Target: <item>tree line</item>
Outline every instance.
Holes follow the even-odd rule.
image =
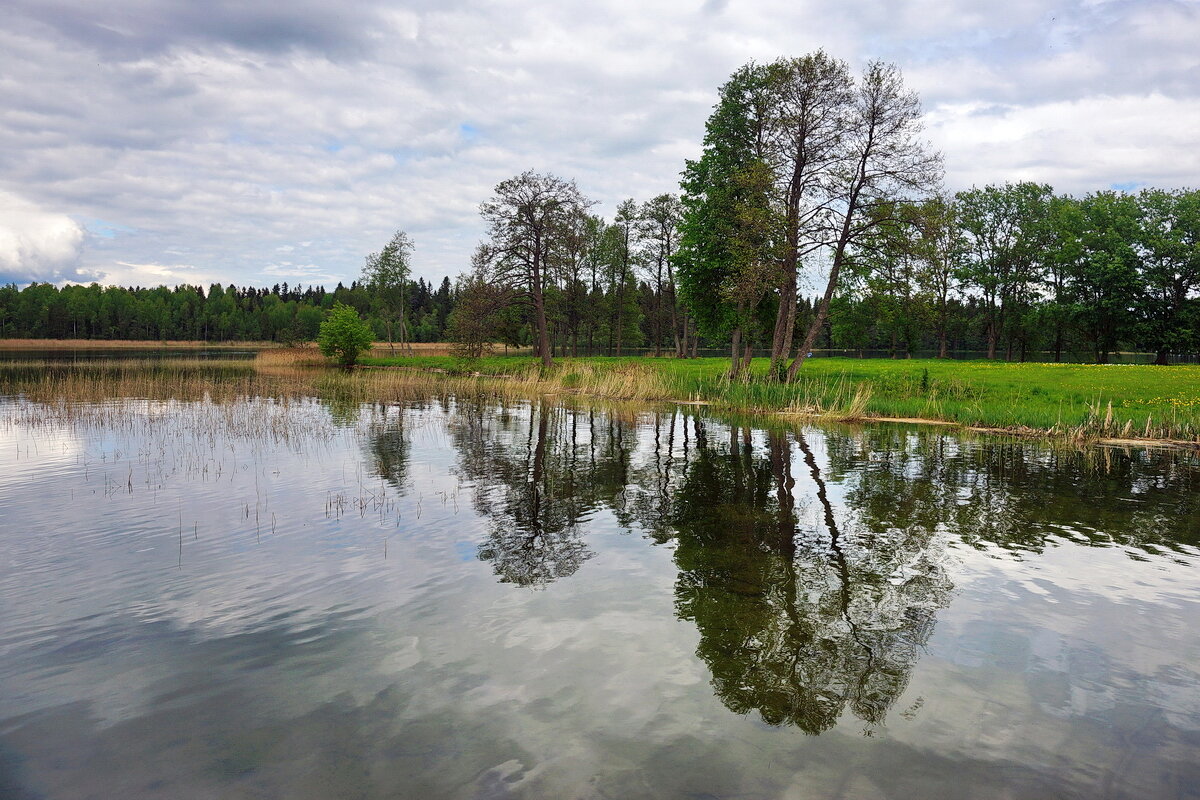
[[[33,283],[20,290],[14,285],[0,286],[0,338],[93,339],[301,342],[315,340],[321,322],[336,302],[352,307],[367,319],[379,340],[387,340],[389,319],[388,310],[366,281],[355,281],[348,287],[339,283],[332,291],[320,286],[300,287],[284,283],[265,288],[212,285],[206,289],[188,285],[149,288],[90,285],[67,285],[60,287],[47,283]],[[423,279],[408,281],[403,295],[408,306],[406,318],[408,337],[413,341],[443,341],[453,302],[451,281],[445,278],[437,288]]]
[[[657,354],[693,355],[698,344],[729,348],[732,378],[744,372],[756,350],[770,356],[769,378],[792,380],[813,348],[886,349],[897,358],[919,352],[977,351],[1011,360],[1074,357],[1083,352],[1103,364],[1120,348],[1148,349],[1162,365],[1173,355],[1200,351],[1200,193],[1194,190],[1101,191],[1075,198],[1034,182],[1004,183],[949,194],[942,189],[942,160],[921,138],[920,105],[894,65],[872,62],[857,79],[843,62],[821,53],[743,66],[724,85],[707,123],[701,158],[685,163],[680,194],[622,203],[611,223],[588,213],[592,204],[572,181],[529,171],[501,183],[480,209],[488,230],[469,274],[459,277],[459,314],[451,316],[450,333],[475,355],[519,318],[545,364],[558,354],[591,352],[599,332],[602,350],[617,355],[640,339]],[[805,287],[805,276],[821,276],[817,287]]]
[[[47,285],[0,287],[0,335],[15,337],[308,341],[335,302],[350,306],[366,318],[376,336],[404,349],[409,341],[454,341],[463,355],[478,357],[498,343],[533,349],[546,365],[559,356],[643,353],[694,358],[702,347],[726,349],[733,378],[743,374],[756,352],[770,357],[769,378],[791,381],[812,349],[885,350],[895,357],[971,351],[1009,360],[1090,358],[1102,363],[1122,348],[1151,351],[1158,363],[1200,350],[1200,192],[1190,190],[1099,191],[1075,198],[1036,182],[994,184],[950,194],[943,189],[941,157],[921,139],[921,105],[894,65],[874,62],[856,77],[844,62],[820,52],[740,67],[719,90],[699,158],[685,163],[679,193],[621,202],[610,221],[592,212],[595,205],[572,180],[529,170],[502,182],[479,208],[486,233],[466,272],[435,287],[411,276],[412,239],[401,229],[380,251],[367,256],[359,281],[333,289],[209,287],[133,288]]]

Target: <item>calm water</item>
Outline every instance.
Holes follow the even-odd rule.
[[[49,361],[67,363],[109,363],[127,361],[160,360],[164,362],[179,358],[220,361],[252,359],[258,351],[251,347],[236,349],[227,347],[219,348],[195,347],[159,347],[149,346],[145,348],[126,347],[110,348],[98,346],[73,349],[60,347],[43,349],[35,348],[0,348],[0,363],[19,364],[25,362],[38,362]]]
[[[227,405],[129,400],[72,407],[4,399],[0,414],[0,798],[904,798],[1200,798],[1200,461],[1195,456],[1120,450],[1063,451],[1035,443],[964,439],[928,428],[756,428],[679,410],[628,414],[542,403],[448,400],[377,406],[251,400]]]

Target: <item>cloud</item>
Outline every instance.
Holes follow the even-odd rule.
[[[1101,96],[1023,106],[944,105],[931,115],[930,134],[946,153],[947,176],[953,190],[1007,179],[1048,182],[1059,190],[1080,194],[1117,185],[1139,186],[1200,185],[1200,153],[1194,147],[1195,131],[1200,130],[1200,104],[1153,93],[1148,96]]]
[[[295,264],[286,261],[269,265],[262,270],[263,274],[275,278],[298,279],[303,285],[333,284],[340,280],[339,276],[333,275],[329,273],[321,267],[315,264]]]
[[[81,268],[71,282],[86,283],[96,282],[106,285],[153,287],[160,286],[174,286],[183,284],[205,286],[215,282],[224,283],[216,273],[198,269],[190,264],[133,263],[121,261],[113,261],[102,267]]]
[[[12,193],[0,192],[0,280],[34,280],[55,282],[70,278],[75,272],[81,256],[85,234],[84,229],[68,215],[47,211]]]
[[[1167,186],[1200,185],[1194,145],[1186,136],[1200,93],[1200,3],[1168,0],[1018,0],[1000,5],[964,0],[733,3],[602,0],[585,5],[548,2],[478,4],[410,0],[401,8],[382,0],[304,1],[270,6],[221,0],[200,5],[182,0],[8,0],[0,48],[0,185],[44,209],[69,209],[81,219],[102,221],[109,236],[87,236],[77,266],[116,281],[135,265],[187,264],[224,282],[270,284],[296,266],[281,263],[303,245],[304,280],[347,283],[398,227],[414,237],[414,271],[432,281],[464,269],[482,232],[477,208],[498,182],[529,167],[574,178],[608,216],[620,200],[676,190],[683,159],[696,156],[717,88],[739,64],[823,48],[858,67],[873,57],[896,61],[925,101],[931,139],[946,152],[951,186],[1032,177],[1075,192],[1135,181]]]

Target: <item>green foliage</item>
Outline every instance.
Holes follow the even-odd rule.
[[[361,353],[370,348],[374,338],[370,327],[353,308],[342,304],[335,304],[326,320],[321,323],[318,338],[318,343],[322,354],[344,366],[351,366],[356,363]]]
[[[752,64],[738,70],[721,89],[719,102],[707,123],[703,154],[699,160],[687,162],[682,183],[684,193],[679,247],[675,260],[680,294],[706,338],[720,340],[751,320],[771,281],[771,249],[770,172],[758,147],[768,75],[764,69]]]
[[[393,343],[397,327],[401,343],[409,340],[406,317],[407,303],[406,291],[410,283],[410,262],[413,244],[406,232],[398,230],[381,251],[367,256],[362,275],[362,282],[372,296],[374,306],[378,310],[389,344]]]
[[[359,283],[333,288],[280,285],[264,288],[213,285],[207,288],[186,285],[148,288],[103,287],[97,284],[56,286],[36,282],[20,290],[14,285],[0,286],[0,338],[77,339],[106,340],[274,341],[289,343],[315,340],[321,320],[336,301],[352,306],[365,316],[375,310],[370,319],[387,330],[369,291]],[[419,341],[441,341],[453,299],[448,279],[438,289],[420,279],[408,282],[405,291]]]

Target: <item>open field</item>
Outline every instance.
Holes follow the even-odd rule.
[[[754,412],[777,412],[845,419],[896,418],[942,421],[968,426],[1034,431],[1077,437],[1116,437],[1200,441],[1200,366],[1096,365],[963,361],[820,358],[806,362],[797,385],[783,385],[763,380],[768,361],[757,358],[753,365],[754,381],[728,381],[726,359],[562,358],[546,373],[532,358],[491,357],[468,363],[447,357],[416,357],[408,358],[367,358],[363,363],[376,367],[404,367],[443,371],[451,376],[500,376],[553,391],[575,392],[622,399],[702,402],[718,408]]]

